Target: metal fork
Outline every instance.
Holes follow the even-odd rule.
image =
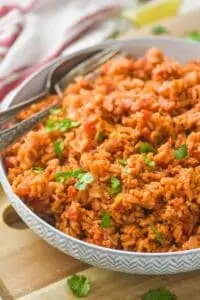
[[[13,118],[21,111],[32,104],[36,103],[53,93],[58,95],[57,101],[50,105],[46,108],[37,113],[30,117],[16,124],[10,128],[0,131],[0,151],[4,150],[8,146],[14,142],[20,137],[26,133],[39,122],[46,117],[47,117],[51,110],[52,109],[58,107],[63,96],[62,91],[61,85],[66,87],[70,83],[73,81],[76,76],[81,75],[91,74],[94,70],[98,70],[103,63],[116,56],[119,55],[120,51],[113,49],[109,49],[100,52],[85,60],[79,64],[56,82],[54,82],[60,67],[60,64],[57,64],[49,74],[47,78],[46,84],[44,92],[41,93],[31,98],[26,101],[19,104],[15,105],[8,109],[0,112],[0,126],[3,125],[11,119]]]

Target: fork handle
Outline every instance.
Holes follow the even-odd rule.
[[[0,153],[7,147],[17,140],[20,137],[26,133],[39,122],[46,117],[47,117],[50,112],[50,111],[52,108],[56,108],[58,104],[55,104],[55,103],[37,113],[33,115],[33,116],[18,123],[12,127],[4,130],[0,131]]]
[[[29,99],[28,100],[16,105],[14,105],[11,107],[1,112],[0,113],[0,126],[5,124],[5,123],[7,120],[12,118],[19,112],[23,109],[27,107],[32,104],[36,103],[41,100],[47,96],[48,96],[48,92],[47,91],[43,91],[43,92]]]

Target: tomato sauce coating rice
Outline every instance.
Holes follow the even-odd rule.
[[[152,48],[142,57],[137,59],[120,56],[102,65],[99,75],[90,79],[80,76],[66,88],[60,108],[52,110],[51,115],[13,145],[6,150],[4,160],[8,173],[8,177],[14,191],[34,212],[58,229],[69,235],[93,244],[116,249],[144,252],[164,252],[200,248],[200,78],[200,61],[193,61],[183,65],[167,57],[159,49]],[[51,96],[42,102],[34,105],[18,115],[18,120],[22,120],[45,107],[54,100],[56,96]]]

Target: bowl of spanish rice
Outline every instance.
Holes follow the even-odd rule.
[[[110,42],[91,48],[85,49],[67,57],[60,59],[69,69],[88,54],[100,49],[117,46],[130,55],[114,58],[103,65],[97,75],[89,78],[80,75],[69,85],[64,88],[62,104],[58,109],[52,110],[50,115],[18,141],[7,149],[0,163],[0,173],[2,185],[16,211],[27,224],[32,229],[50,244],[63,252],[92,265],[129,273],[148,274],[163,274],[184,272],[200,268],[200,131],[200,44],[171,38],[151,38]],[[58,59],[42,69],[25,82],[17,94],[3,104],[4,109],[43,90],[48,73],[56,65]],[[51,96],[38,104],[33,105],[18,115],[17,119],[21,121],[49,104],[57,96]]]

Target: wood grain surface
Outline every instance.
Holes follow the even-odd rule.
[[[0,191],[0,299],[7,300],[70,300],[75,299],[67,287],[66,282],[66,278],[75,273],[80,272],[88,277],[93,282],[91,293],[87,299],[102,300],[139,300],[144,292],[151,288],[164,286],[169,288],[178,295],[178,300],[200,300],[200,271],[185,274],[162,276],[145,276],[131,275],[94,268],[63,254],[52,247],[38,237],[19,220],[15,214],[7,210],[7,214],[3,213],[9,204],[2,191]],[[200,29],[200,11],[161,22],[173,35],[179,36],[190,30]],[[137,31],[133,30],[123,38],[129,38],[147,35],[151,35],[151,26]]]
[[[0,222],[0,277],[5,286],[13,297],[15,299],[38,289],[76,272],[87,268],[87,265],[64,254],[58,251],[49,245],[37,236],[28,228],[22,229],[18,229],[14,227],[20,228],[20,222],[16,221],[11,227],[5,224],[2,216],[5,209],[9,204],[1,189],[0,196],[0,211],[1,215]],[[0,284],[0,297],[1,295],[1,288],[2,284]]]
[[[90,268],[81,273],[88,277],[93,283],[91,291],[87,299],[90,300],[141,300],[142,294],[152,288],[161,287],[167,287],[177,295],[180,300],[200,300],[200,288],[199,284],[200,276],[200,272],[185,273],[181,275],[155,276],[146,276],[132,275],[100,269],[94,268]],[[45,288],[28,295],[17,300],[20,300],[60,300],[70,300],[75,299],[67,287],[66,282],[66,278]]]

